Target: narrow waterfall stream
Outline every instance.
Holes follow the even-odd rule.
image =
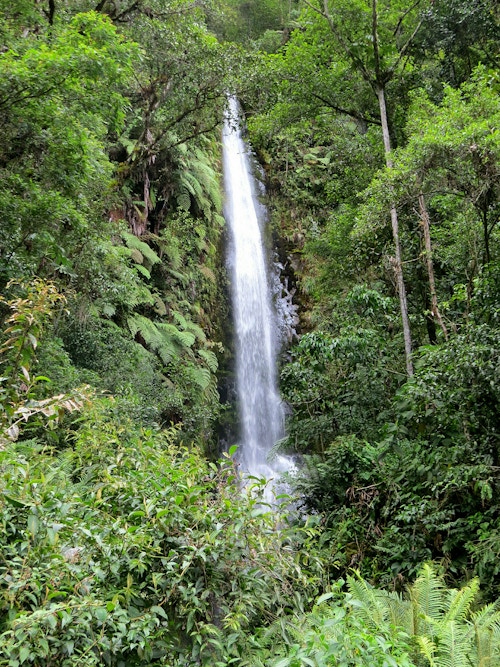
[[[240,431],[239,438],[239,460],[244,472],[254,476],[272,478],[289,467],[282,456],[270,463],[267,458],[272,447],[283,435],[283,411],[277,388],[276,361],[278,343],[269,280],[269,273],[259,213],[261,206],[256,196],[256,183],[253,176],[247,147],[243,139],[239,125],[239,114],[237,101],[230,98],[230,108],[223,130],[223,164],[226,201],[225,206],[225,216],[230,232],[228,255],[228,264],[230,272],[235,334],[237,394]]]

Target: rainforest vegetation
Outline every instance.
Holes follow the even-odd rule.
[[[492,667],[500,665],[500,15],[496,0],[111,0],[0,0],[0,666],[71,667],[81,666],[346,667]],[[243,490],[232,447],[221,445],[235,429],[230,396],[232,356],[221,171],[221,123],[228,93],[237,94],[245,111],[248,137],[264,173],[269,222],[301,318],[296,337],[280,356],[280,389],[288,410],[286,436],[275,449],[294,457],[297,469],[288,479],[290,495],[273,508],[263,501],[265,479]]]

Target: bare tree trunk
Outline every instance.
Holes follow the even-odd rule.
[[[448,333],[444,322],[441,316],[438,304],[435,283],[434,271],[432,255],[432,249],[430,233],[430,220],[423,193],[420,191],[418,198],[419,203],[420,219],[423,230],[424,241],[425,245],[425,254],[430,292],[431,302],[431,312],[433,316],[438,322],[443,332],[445,340],[448,340]]]
[[[395,205],[392,205],[390,210],[393,237],[395,249],[395,257],[393,263],[399,297],[404,339],[406,366],[408,376],[413,376],[412,349],[411,332],[409,323],[407,301],[403,272],[401,254],[401,247],[399,237],[399,227],[397,211]],[[386,162],[387,168],[392,168],[393,164],[391,157],[391,146],[384,88],[381,86],[377,86],[376,91],[379,103]]]
[[[55,0],[49,0],[49,6],[48,19],[49,25],[53,26],[55,13],[56,11]]]

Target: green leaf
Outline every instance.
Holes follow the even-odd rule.
[[[159,606],[155,605],[150,608],[151,612],[156,614],[167,620],[168,620],[168,616],[163,608]]]
[[[29,504],[14,498],[4,493],[3,495],[4,497],[7,501],[8,502],[14,506],[20,508],[27,507],[31,506]]]
[[[324,594],[323,594],[316,600],[315,605],[320,605],[324,602],[332,598],[335,595],[331,592],[329,592]]]
[[[39,527],[39,521],[36,515],[32,514],[31,513],[28,517],[27,522],[28,531],[34,536],[37,534]]]
[[[24,663],[29,656],[30,654],[30,648],[26,646],[22,647],[19,652],[19,660],[21,664]]]
[[[107,619],[108,613],[106,609],[107,608],[99,607],[95,609],[94,614],[98,621],[104,622]]]

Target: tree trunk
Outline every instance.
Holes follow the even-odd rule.
[[[420,219],[423,230],[424,241],[425,245],[425,253],[428,277],[431,301],[431,312],[433,316],[438,322],[443,332],[445,340],[448,340],[448,333],[445,325],[439,310],[436,291],[432,254],[432,249],[430,233],[430,221],[423,193],[420,191],[418,198],[419,203]]]
[[[399,227],[397,211],[395,205],[392,205],[390,213],[395,250],[395,255],[393,263],[399,297],[404,339],[406,366],[408,377],[413,375],[411,331],[409,323],[406,291],[403,273],[399,235]],[[386,163],[388,169],[392,168],[393,164],[391,156],[391,146],[387,113],[385,99],[384,86],[377,86],[375,90],[378,98],[381,119]]]

